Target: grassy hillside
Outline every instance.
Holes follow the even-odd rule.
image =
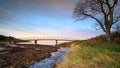
[[[102,35],[85,41],[79,41],[73,42],[71,47],[69,51],[68,50],[68,55],[67,55],[62,63],[58,63],[56,66],[56,68],[120,68],[120,46],[119,42],[120,44],[119,40],[120,42],[120,37],[116,36],[118,37],[112,37],[112,42],[108,43],[105,41],[105,37],[106,36]],[[113,35],[111,36],[115,36],[117,35]]]
[[[86,42],[88,42],[91,43],[89,42],[94,43],[106,43],[107,41],[106,40],[106,36],[105,35],[101,35],[96,37],[86,40],[88,41]],[[120,44],[120,32],[112,32],[111,37],[111,41],[108,43],[116,44]]]
[[[80,42],[76,42],[74,46],[74,47],[71,48],[75,50],[73,50],[68,52],[68,54],[65,59],[63,63],[58,64],[56,68],[120,68],[120,45],[109,44],[105,43],[98,44],[98,43],[89,44],[88,42],[84,41],[78,41]],[[73,48],[77,46],[78,46],[77,48]]]

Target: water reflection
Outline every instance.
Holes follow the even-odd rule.
[[[37,44],[46,45],[55,45],[56,43],[56,41],[49,41],[45,40],[47,41],[38,41]],[[18,42],[15,44],[34,44],[34,41],[30,41],[32,42]],[[69,41],[58,41],[58,45],[59,44],[67,42],[71,42]]]

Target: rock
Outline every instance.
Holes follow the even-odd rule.
[[[7,66],[4,68],[13,68],[11,67],[16,68],[27,68],[34,63],[34,62],[39,61],[46,58],[50,57],[52,55],[49,53],[56,51],[57,51],[58,47],[48,46],[39,45],[35,46],[31,44],[29,45],[19,45],[19,47],[7,47],[6,50],[2,51],[0,51],[0,67]],[[5,53],[2,52],[7,52]]]

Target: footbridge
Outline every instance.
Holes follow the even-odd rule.
[[[20,38],[23,40],[34,41],[34,44],[37,45],[37,41],[47,40],[54,41],[55,41],[57,46],[58,42],[59,41],[72,41],[81,40],[77,38],[71,38],[59,37],[28,37],[26,38]]]

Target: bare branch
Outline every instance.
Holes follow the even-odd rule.
[[[101,4],[101,11],[102,11],[105,16],[106,14],[103,7],[103,3],[99,3]]]
[[[109,1],[110,0],[106,0],[106,3],[110,11],[111,7]]]
[[[116,9],[119,9],[120,7],[119,5],[120,3],[120,0],[82,0],[83,1],[80,0],[76,7],[75,6],[74,14],[78,19],[79,21],[79,17],[80,19],[82,15],[85,15],[87,19],[87,17],[89,17],[97,21],[97,22],[104,32],[106,33],[108,40],[110,40],[111,30],[111,26],[112,28],[113,24],[118,23],[116,22],[120,21],[120,14],[119,16],[120,11]],[[118,2],[119,1],[119,4],[116,3],[118,3]],[[81,19],[86,19],[84,18],[83,18]],[[102,19],[104,20],[101,20]]]
[[[110,8],[115,7],[116,3],[117,5],[118,0],[115,0],[113,6]]]
[[[105,33],[106,31],[101,21],[98,21],[100,20],[95,17],[91,15],[84,13],[83,14],[85,15],[92,18],[93,19],[97,21]]]
[[[117,20],[113,20],[115,21],[111,24],[114,24],[118,22],[119,20],[120,22],[120,17],[119,15],[116,19]]]

